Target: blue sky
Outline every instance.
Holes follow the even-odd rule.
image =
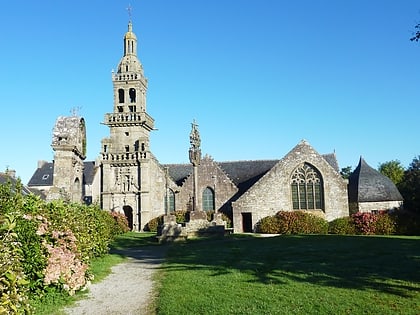
[[[197,119],[202,140],[202,151],[218,161],[266,159],[280,159],[304,138],[321,154],[335,151],[340,167],[356,166],[361,155],[373,168],[384,162],[397,159],[406,167],[419,154],[420,74],[420,44],[409,41],[416,24],[420,22],[420,1],[360,0],[345,1],[327,0],[299,0],[293,1],[271,0],[131,0],[133,27],[138,39],[138,54],[148,79],[147,110],[155,120],[156,131],[151,134],[151,150],[162,163],[188,163],[189,134],[192,120]],[[123,36],[127,29],[129,1],[62,1],[52,0],[36,1],[22,0],[18,1],[4,1],[0,4],[1,66],[3,74],[0,78],[2,119],[0,126],[0,171],[11,168],[27,183],[37,166],[37,160],[52,160],[51,136],[56,117],[71,114],[71,108],[78,107],[87,124],[88,161],[99,157],[101,139],[109,136],[109,128],[101,124],[104,114],[113,110],[111,71],[116,68],[123,51]]]

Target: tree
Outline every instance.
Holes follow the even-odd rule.
[[[413,37],[409,39],[412,41],[416,41],[417,43],[420,39],[420,23],[416,25],[415,28],[416,29],[418,30],[415,32]]]
[[[420,214],[420,154],[418,157],[414,158],[412,162],[404,173],[403,178],[398,187],[404,199],[404,208],[408,210],[414,211]]]
[[[351,166],[347,166],[347,167],[342,168],[340,172],[341,176],[345,179],[348,179],[350,176],[352,172],[352,168]]]
[[[397,185],[401,182],[404,176],[404,168],[399,160],[394,160],[386,162],[379,164],[378,168],[379,172],[391,179],[392,182]]]

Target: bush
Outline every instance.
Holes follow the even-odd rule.
[[[153,232],[157,232],[158,226],[159,226],[163,224],[163,219],[164,215],[161,215],[152,219],[147,223],[145,227],[145,231]]]
[[[355,228],[352,219],[349,217],[341,217],[343,218],[338,218],[330,222],[329,223],[329,227],[328,232],[331,234],[338,234],[342,235],[349,234],[355,234]]]
[[[20,247],[20,243],[17,241],[18,237],[14,230],[16,226],[15,217],[9,214],[0,217],[0,303],[0,314],[20,314],[29,313],[30,308],[28,300],[28,287],[29,281],[27,281],[22,265],[24,258],[23,252]]]
[[[30,293],[31,299],[36,300],[56,288],[65,290],[71,294],[83,287],[89,277],[87,270],[89,261],[92,257],[99,256],[108,252],[109,244],[114,237],[122,232],[122,228],[110,214],[96,206],[88,206],[77,204],[71,204],[60,201],[46,202],[34,195],[22,196],[19,183],[13,187],[9,184],[0,186],[0,313],[25,313],[27,308],[27,297]]]
[[[263,218],[257,224],[257,232],[262,233],[287,234],[326,234],[328,231],[328,222],[321,218],[310,213],[299,211],[279,211],[276,215]]]
[[[177,224],[178,223],[184,223],[189,221],[189,212],[184,210],[178,210],[170,213],[172,214],[170,215],[175,215]]]
[[[307,212],[299,211],[281,211],[276,214],[279,218],[280,223],[280,227],[279,234],[326,234],[328,231],[328,222],[324,219]]]
[[[118,235],[121,234],[131,231],[130,230],[127,217],[123,214],[118,212],[109,212],[109,213],[114,219],[116,223],[116,228],[115,226],[114,234]]]
[[[375,234],[380,235],[388,235],[395,234],[396,230],[396,218],[393,216],[385,212],[380,212],[382,213],[377,214],[377,218],[375,224]]]
[[[375,234],[376,228],[376,222],[378,218],[378,215],[372,213],[364,212],[358,212],[356,213],[351,215],[351,218],[354,225],[356,234],[366,235],[370,235]]]
[[[393,217],[396,223],[396,234],[403,235],[420,235],[420,214],[415,213],[409,211],[399,210],[392,213],[392,217]]]
[[[262,218],[256,225],[256,231],[257,233],[268,234],[279,234],[280,230],[280,226],[279,217],[275,216],[269,216]]]

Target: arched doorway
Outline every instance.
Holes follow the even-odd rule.
[[[133,228],[133,209],[129,206],[125,205],[123,208],[124,213],[127,218],[128,222],[128,225],[131,231]]]

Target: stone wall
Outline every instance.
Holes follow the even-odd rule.
[[[381,202],[362,202],[358,203],[358,208],[352,211],[353,212],[357,212],[357,210],[360,212],[368,212],[386,210],[399,209],[402,205],[402,201],[385,201]]]
[[[318,170],[321,175],[323,181],[324,195],[324,217],[329,221],[339,217],[343,217],[349,215],[347,193],[347,181],[343,179],[339,173],[319,154],[306,142],[302,141],[293,149],[233,204],[233,218],[234,232],[243,232],[242,213],[251,213],[253,227],[261,218],[272,215],[281,210],[286,211],[293,210],[291,188],[291,176],[293,171],[300,165],[304,163],[308,163]]]
[[[202,211],[202,195],[204,190],[208,187],[213,190],[215,198],[215,210],[217,211],[225,208],[232,196],[239,190],[217,163],[215,163],[211,157],[205,156],[198,167],[198,199],[197,201],[198,211]],[[191,198],[193,195],[193,175],[191,174],[185,181],[179,191],[175,196],[175,210],[191,210],[190,207]]]

